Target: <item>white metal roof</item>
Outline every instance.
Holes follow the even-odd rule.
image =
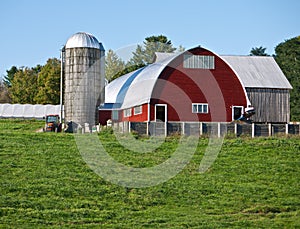
[[[114,103],[121,104],[121,108],[123,109],[131,107],[150,102],[151,95],[156,82],[162,70],[178,55],[173,55],[163,60],[164,61],[154,63],[122,76],[113,81],[105,87],[105,103]]]
[[[5,103],[7,104],[0,104],[0,118],[32,118],[41,119],[47,115],[50,114],[60,114],[60,105],[42,105],[38,104],[34,105],[30,104],[11,104]]]
[[[87,48],[93,48],[100,49],[101,47],[98,40],[91,34],[83,32],[79,32],[73,35],[67,40],[65,48],[78,48],[82,47]]]
[[[118,104],[123,109],[150,102],[153,89],[160,74],[167,65],[174,59],[183,53],[164,54],[156,53],[157,57],[156,62],[145,67],[124,75],[108,84],[105,89],[105,103]],[[245,87],[293,89],[290,84],[275,61],[273,57],[242,56],[218,56],[221,58],[231,67],[236,74],[244,88],[245,94],[247,96],[245,89]]]
[[[242,82],[244,87],[263,88],[293,89],[291,85],[276,62],[273,57],[265,56],[220,56],[236,73]]]

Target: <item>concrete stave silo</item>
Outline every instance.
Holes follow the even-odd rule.
[[[104,94],[105,74],[104,70],[105,66],[105,51],[101,43],[91,34],[81,32],[73,35],[68,39],[64,49],[64,73],[65,83],[64,98],[65,124],[71,121],[76,125],[80,125],[83,127],[87,122],[90,128],[94,125],[98,123],[98,107],[104,100]]]

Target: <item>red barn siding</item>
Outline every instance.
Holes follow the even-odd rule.
[[[209,51],[201,48],[194,48],[196,49],[190,50],[193,55],[211,55],[215,56],[215,69],[210,70],[206,69],[191,69],[183,68],[183,54],[170,63],[161,74],[155,86],[152,96],[151,105],[152,103],[151,116],[151,120],[154,120],[154,105],[158,103],[168,103],[168,121],[232,121],[232,106],[242,106],[246,107],[247,103],[246,97],[242,86],[238,78],[227,64],[221,59]],[[209,114],[192,114],[192,103],[208,103],[209,107]]]
[[[112,110],[99,110],[99,124],[101,125],[105,125],[107,124],[107,120],[112,119]]]
[[[120,112],[121,118],[122,121],[139,122],[143,122],[148,120],[148,104],[143,104],[142,107],[142,113],[140,114],[135,115],[134,112],[134,107],[130,108],[131,110],[131,114],[133,114],[129,117],[124,117],[124,111]]]

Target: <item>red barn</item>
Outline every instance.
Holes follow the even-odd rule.
[[[248,90],[253,88],[268,88],[272,90],[276,88],[281,93],[286,104],[279,106],[284,107],[281,112],[286,113],[283,118],[276,122],[287,122],[289,115],[289,101],[286,101],[291,86],[272,57],[239,57],[231,56],[223,57],[201,47],[196,47],[184,52],[175,54],[157,53],[155,62],[145,67],[124,75],[108,84],[105,89],[105,104],[101,106],[99,110],[100,124],[105,125],[107,120],[110,119],[114,122],[190,122],[230,122],[234,120],[248,117],[247,111],[252,105],[249,99]],[[247,60],[251,59],[252,65],[248,65],[244,58]],[[253,63],[257,72],[253,72]],[[268,122],[273,120],[264,120],[261,122]],[[260,109],[259,104],[255,109]],[[276,86],[276,80],[280,82]],[[266,64],[261,62],[266,60]],[[273,81],[269,79],[272,77]]]

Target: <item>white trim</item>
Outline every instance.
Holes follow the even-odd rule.
[[[137,106],[136,105],[133,109],[134,111],[134,115],[138,115],[143,113],[143,106],[141,105]],[[136,108],[140,108],[140,112],[136,112]]]
[[[192,103],[192,113],[199,114],[208,114],[209,112],[209,107],[208,103]],[[203,106],[207,106],[207,108],[206,112],[200,111],[202,112],[199,112],[198,107],[200,104],[202,106],[202,110],[203,110]],[[197,110],[195,113],[193,110],[194,105],[197,105]]]
[[[123,117],[125,118],[133,116],[132,115],[132,108],[126,108],[128,109],[124,109],[123,112]],[[128,110],[128,115],[127,113]]]
[[[154,116],[155,123],[157,121],[156,114],[157,116],[156,111],[156,107],[160,106],[164,106],[165,108],[165,121],[164,121],[166,124],[167,120],[167,104],[155,104],[155,118]]]
[[[147,122],[150,122],[150,103],[148,103],[147,110],[148,114],[147,112]]]
[[[232,106],[232,112],[231,110],[232,114],[232,121],[237,120],[235,119],[234,118],[234,108],[242,108],[241,115],[244,113],[244,106]]]
[[[241,78],[237,72],[229,63],[227,60],[224,60],[226,59],[221,57],[223,56],[218,55],[215,53],[213,53],[217,56],[227,64],[231,69],[234,73],[238,79],[243,89],[245,97],[246,97],[247,104],[247,108],[248,107],[252,105],[249,99],[248,95],[246,91],[246,88],[242,80],[241,79]]]

